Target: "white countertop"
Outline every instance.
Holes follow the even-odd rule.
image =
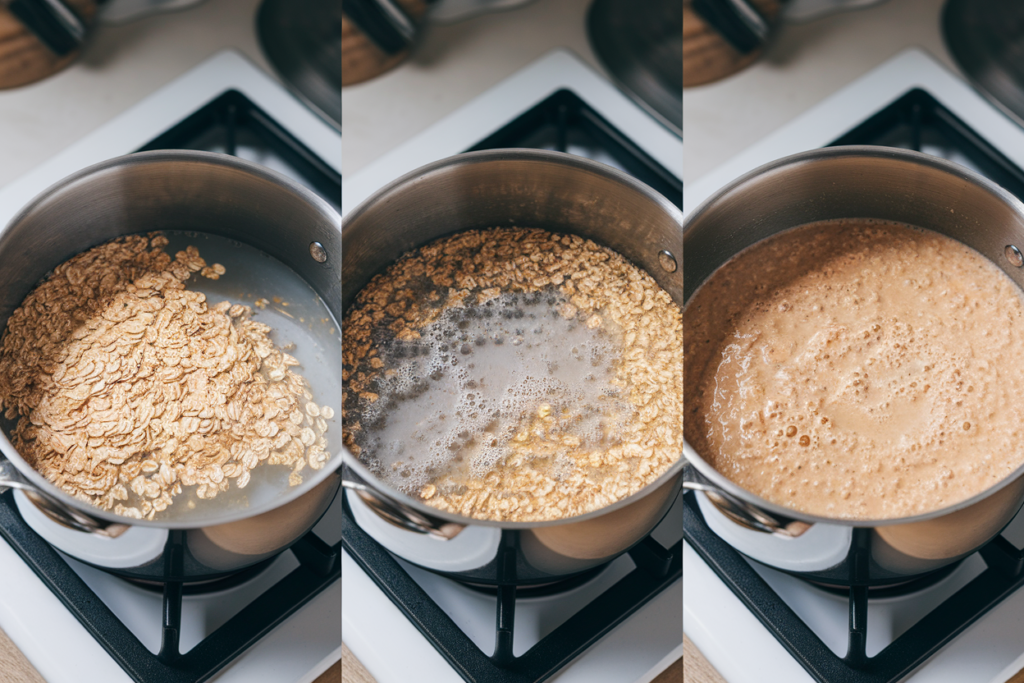
[[[99,26],[91,31],[80,58],[65,70],[34,84],[0,92],[0,186],[5,185],[51,157],[165,84],[224,48],[235,48],[268,73],[273,73],[263,56],[255,33],[255,16],[260,0],[208,0],[202,4],[177,12],[159,14],[121,26]]]
[[[536,0],[531,3],[505,11],[480,15],[455,24],[425,26],[408,58],[393,70],[366,82],[342,89],[343,148],[343,176],[351,175],[553,48],[567,47],[604,74],[589,45],[585,25],[586,11],[593,0]]]
[[[683,100],[684,130],[684,183],[696,180],[842,87],[910,46],[919,46],[958,73],[941,36],[940,15],[944,0],[890,0],[865,9],[839,13],[803,24],[781,26],[763,56],[751,67],[717,83],[685,89]]]

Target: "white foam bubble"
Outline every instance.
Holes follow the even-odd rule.
[[[380,355],[385,364],[375,390],[381,398],[361,410],[362,431],[356,436],[366,461],[386,482],[412,493],[437,475],[453,469],[482,477],[508,454],[510,443],[544,404],[550,407],[554,433],[577,437],[583,450],[604,447],[632,408],[618,398],[618,388],[612,384],[622,344],[608,322],[592,330],[575,317],[567,319],[558,313],[565,300],[556,294],[534,295],[504,295],[481,305],[448,309],[434,322],[420,330],[420,341],[387,343]]]

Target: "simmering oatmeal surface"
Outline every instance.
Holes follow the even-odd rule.
[[[900,518],[942,508],[982,492],[1024,464],[1024,306],[1019,288],[993,264],[963,244],[928,230],[861,220],[820,223],[791,230],[754,245],[721,267],[693,296],[685,309],[686,437],[690,444],[720,472],[746,489],[770,501],[809,513],[845,519]]]
[[[514,521],[549,520],[584,514],[635,493],[658,478],[680,457],[682,446],[682,313],[651,277],[614,252],[582,238],[529,228],[464,231],[408,254],[362,289],[343,323],[343,436],[345,444],[385,481],[439,509],[480,518]]]

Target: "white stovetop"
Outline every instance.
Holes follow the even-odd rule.
[[[235,48],[268,73],[272,72],[259,47],[255,32],[255,15],[261,0],[208,0],[184,11],[154,15],[122,26],[98,26],[90,33],[80,58],[65,70],[40,82],[0,93],[0,187],[4,186],[58,153],[156,90],[224,48]]]

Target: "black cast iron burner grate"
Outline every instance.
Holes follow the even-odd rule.
[[[353,518],[347,499],[343,497],[342,545],[351,557],[463,679],[469,683],[541,683],[549,678],[682,576],[682,540],[666,549],[649,536],[628,552],[637,567],[518,657],[513,654],[516,587],[512,585],[497,586],[495,646],[490,657],[481,651],[444,611],[409,575],[389,553],[360,528]]]
[[[847,654],[842,658],[832,652],[737,551],[710,530],[698,506],[694,493],[688,492],[684,497],[684,538],[728,587],[815,680],[821,683],[896,683],[1009,595],[1024,585],[1024,553],[1000,535],[979,551],[988,568],[931,611],[874,657],[866,656],[868,590],[865,585],[851,588],[849,600],[849,633]]]
[[[874,145],[909,149],[948,159],[971,169],[990,179],[1024,201],[1024,172],[986,140],[924,90],[914,88],[827,146],[852,145]]]
[[[645,183],[664,196],[677,207],[682,207],[682,182],[607,121],[582,99],[571,91],[563,89],[554,93],[466,151],[473,151],[506,148],[520,148],[543,149],[569,153],[596,160],[623,171]]]
[[[152,654],[84,582],[52,546],[35,533],[21,517],[11,491],[0,494],[0,534],[53,593],[134,681],[141,683],[200,683],[207,680],[274,628],[340,578],[340,544],[329,546],[310,532],[291,547],[301,565],[254,600],[219,628],[186,653],[179,651],[183,584],[179,582],[166,583],[163,593],[162,645],[159,654]],[[183,551],[180,540],[172,531],[165,554],[170,558]]]
[[[136,151],[179,149],[210,151],[236,156],[265,165],[296,180],[321,196],[337,209],[341,207],[341,175],[327,164],[243,94],[229,89]]]

